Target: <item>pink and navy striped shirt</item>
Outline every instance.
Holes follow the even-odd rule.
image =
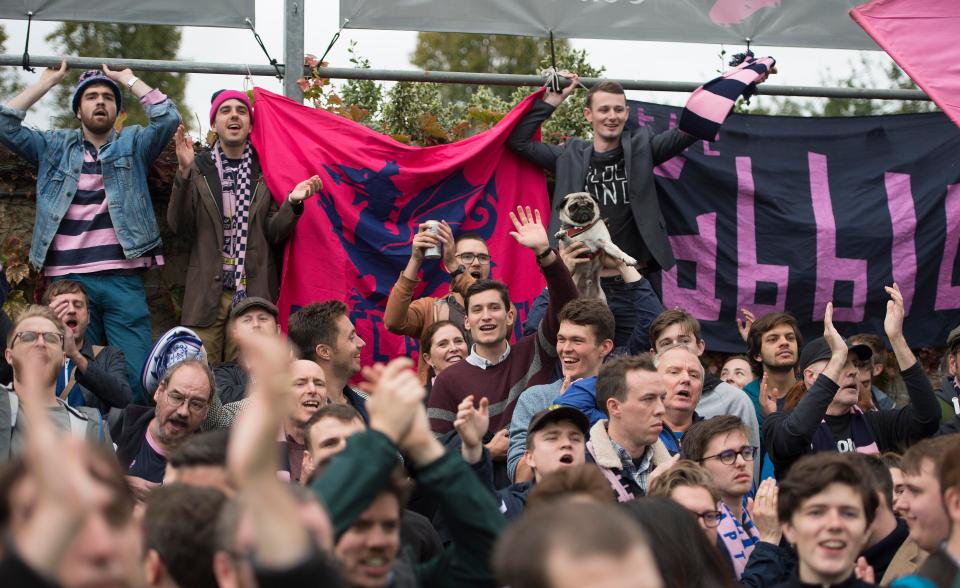
[[[159,247],[143,256],[133,259],[126,258],[110,217],[104,186],[99,151],[93,144],[83,140],[84,158],[77,186],[77,190],[50,246],[44,266],[44,273],[48,276],[59,276],[74,273],[82,274],[116,270],[130,270],[163,265],[162,251]],[[143,104],[157,104],[167,97],[156,89],[140,99]]]

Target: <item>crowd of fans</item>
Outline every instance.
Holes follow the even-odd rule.
[[[517,254],[535,258],[548,285],[516,340],[509,285],[496,280],[485,241],[441,222],[434,233],[422,224],[385,308],[388,330],[420,340],[417,364],[402,356],[385,364],[361,365],[362,340],[341,300],[316,301],[291,314],[286,335],[279,329],[277,253],[322,181],[306,177],[283,199],[270,194],[249,137],[255,113],[245,93],[225,90],[213,96],[209,120],[218,137],[210,150],[196,151],[171,100],[124,69],[83,73],[72,97],[81,130],[36,131],[21,124],[27,109],[64,78],[66,65],[50,70],[0,109],[0,141],[38,167],[37,215],[30,260],[46,277],[43,300],[4,324],[8,378],[0,390],[0,574],[3,586],[34,587],[509,586],[513,588],[587,587],[955,586],[960,568],[960,326],[946,340],[948,373],[936,391],[903,335],[904,301],[896,284],[890,285],[883,332],[841,337],[827,305],[822,337],[804,342],[792,314],[745,315],[739,325],[746,352],[727,358],[717,375],[702,363],[706,348],[697,319],[681,308],[663,309],[647,277],[673,264],[651,171],[696,139],[680,129],[625,131],[626,100],[618,84],[603,81],[587,92],[584,111],[595,136],[551,147],[531,140],[542,122],[577,88],[577,76],[561,91],[547,91],[512,133],[509,147],[555,174],[555,202],[573,190],[593,193],[615,241],[639,263],[629,266],[601,255],[602,298],[580,297],[570,273],[591,256],[583,243],[555,249],[538,211],[524,206],[509,214]],[[192,244],[181,325],[152,342],[141,273],[164,261],[144,171],[172,137],[180,164],[166,216],[173,231]],[[413,299],[422,267],[437,262],[451,275],[448,295]],[[146,106],[150,125],[114,130],[124,86]],[[908,398],[899,404],[883,376],[888,345]],[[440,246],[440,261],[424,255]]]

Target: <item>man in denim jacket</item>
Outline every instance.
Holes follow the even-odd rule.
[[[58,69],[47,68],[38,80],[0,108],[0,141],[38,168],[36,218],[30,252],[30,263],[52,280],[70,278],[84,285],[89,297],[90,324],[87,333],[94,343],[106,342],[125,351],[128,377],[137,403],[145,401],[138,377],[151,345],[150,315],[146,303],[142,275],[145,269],[163,264],[160,236],[146,181],[148,166],[159,156],[181,121],[174,103],[158,90],[152,89],[129,70],[114,71],[106,67],[82,73],[72,96],[72,107],[82,128],[40,131],[23,126],[24,112],[64,78],[67,70],[65,60]],[[114,125],[122,106],[121,85],[127,87],[143,104],[151,120],[147,127],[131,126],[116,132]]]

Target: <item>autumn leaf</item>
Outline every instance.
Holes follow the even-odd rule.
[[[4,312],[10,317],[15,317],[28,306],[23,290],[11,290],[8,295],[3,307]]]
[[[114,131],[118,134],[122,131],[123,125],[127,117],[127,112],[120,112],[117,116],[114,125]]]
[[[26,263],[20,262],[9,265],[5,270],[5,274],[8,282],[12,285],[16,285],[29,276],[30,271],[29,267]]]
[[[431,113],[423,113],[419,119],[419,127],[425,136],[430,138],[442,140],[450,140],[447,132],[439,122],[435,115]]]

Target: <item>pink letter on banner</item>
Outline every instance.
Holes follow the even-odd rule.
[[[809,152],[808,157],[810,172],[810,185],[814,215],[817,229],[817,279],[813,312],[813,319],[818,322],[823,320],[827,303],[833,301],[834,288],[837,282],[853,282],[853,298],[851,307],[834,307],[833,318],[839,322],[862,322],[864,315],[864,307],[866,302],[867,260],[837,257],[836,225],[832,207],[827,169],[827,159],[825,155]]]
[[[909,315],[915,288],[917,269],[917,262],[915,240],[917,222],[909,175],[898,173],[885,173],[885,181],[888,207],[892,223],[893,237],[891,256],[893,278],[898,285],[903,296],[905,313]]]
[[[737,208],[738,282],[738,309],[745,307],[751,310],[758,317],[768,313],[784,311],[789,275],[789,267],[779,265],[759,264],[757,260],[756,226],[755,219],[755,191],[752,173],[752,163],[750,157],[736,157],[736,166],[738,181]],[[756,304],[757,282],[776,283],[777,291],[775,304]]]
[[[669,240],[675,256],[677,260],[693,261],[696,265],[696,288],[681,288],[678,283],[678,265],[662,272],[662,287],[664,308],[672,308],[678,306],[686,310],[699,320],[714,321],[719,319],[721,302],[716,296],[717,244],[716,230],[716,212],[700,215],[696,218],[698,235],[669,236]]]
[[[946,223],[946,231],[944,252],[940,268],[936,299],[934,309],[938,311],[955,309],[960,308],[960,285],[952,285],[953,269],[960,251],[960,183],[948,186],[945,201]]]

